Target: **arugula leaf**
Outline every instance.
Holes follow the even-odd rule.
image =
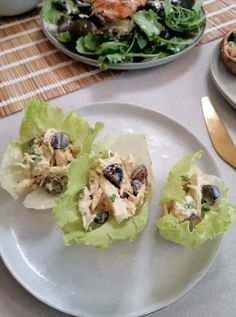
[[[96,50],[96,54],[99,55],[107,54],[115,52],[125,52],[126,49],[128,49],[128,47],[127,43],[116,41],[109,41],[111,42],[106,42],[102,43],[98,49]]]
[[[116,41],[103,42],[103,39],[97,35],[92,34],[88,34],[88,35],[79,38],[76,43],[76,49],[79,53],[91,55],[96,55],[100,56],[110,54],[117,52],[125,52],[128,48],[128,47],[127,43]]]
[[[138,45],[141,50],[147,46],[148,42],[148,40],[141,35],[139,34],[137,34],[136,37],[136,41]]]
[[[168,16],[166,16],[165,20],[165,24],[172,30],[179,32],[187,32],[197,30],[205,24],[206,20],[205,16],[202,15],[200,11],[192,10],[194,9],[188,9],[173,5],[171,10]]]
[[[192,42],[193,41],[192,39],[186,40],[184,40],[180,37],[174,37],[170,39],[166,39],[159,37],[158,37],[156,41],[161,45],[165,46],[166,48],[167,49],[175,53],[177,53],[184,49],[185,47],[189,46]]]
[[[164,2],[164,6],[165,16],[167,17],[171,11],[172,7],[172,3],[171,2],[173,1],[169,0],[165,0]]]
[[[153,54],[155,53],[144,53],[146,52],[142,53],[143,52],[137,53],[130,53],[125,56],[127,57],[133,58],[137,57],[141,58],[141,57],[145,59],[157,59],[165,57],[169,55],[168,53],[161,51],[160,52]]]
[[[151,10],[147,11],[143,10],[141,10],[132,15],[132,18],[135,24],[145,33],[149,40],[153,40],[158,37],[163,29],[163,28],[162,24],[157,21],[157,14],[155,13]]]
[[[104,56],[100,56],[98,59],[99,65],[102,70],[106,70],[109,66],[110,65],[119,63],[124,61],[125,58],[123,54],[119,53],[112,53],[114,54],[109,54]]]

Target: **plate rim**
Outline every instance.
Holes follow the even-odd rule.
[[[215,69],[218,68],[219,59],[222,64],[223,62],[220,58],[220,46],[222,41],[220,41],[214,48],[212,53],[210,57],[210,73],[214,83],[216,87],[219,92],[224,98],[232,107],[236,109],[236,101],[233,101],[233,100],[230,93],[229,95],[227,92],[225,92],[221,85],[222,81],[220,81],[216,75],[215,70]]]
[[[86,104],[82,104],[81,106],[73,108],[68,112],[76,112],[79,114],[81,109],[86,111],[87,108],[95,108],[101,106],[107,106],[113,104],[123,107],[128,107],[132,109],[136,109],[139,111],[146,111],[162,117],[166,120],[168,120],[173,124],[184,130],[187,134],[194,138],[203,148],[208,155],[211,161],[213,162],[216,173],[217,176],[221,177],[221,174],[218,165],[212,155],[202,141],[191,131],[187,128],[182,123],[175,119],[157,110],[151,109],[142,105],[130,103],[123,102],[109,101],[104,101]],[[74,309],[70,310],[66,309],[59,305],[56,305],[51,302],[34,290],[29,286],[24,284],[24,282],[20,276],[14,270],[13,266],[9,262],[7,258],[3,256],[4,254],[1,245],[1,240],[0,242],[0,256],[3,262],[7,269],[17,282],[31,295],[44,304],[56,310],[70,315],[76,317],[94,317],[94,315],[89,313],[84,315],[80,313]],[[221,249],[223,244],[224,238],[224,233],[216,237],[217,242],[215,248],[215,252],[203,267],[199,276],[193,280],[185,290],[178,295],[179,296],[174,297],[160,308],[154,308],[152,305],[149,310],[137,316],[151,316],[152,314],[161,310],[177,301],[191,290],[201,281],[213,264]],[[130,314],[119,315],[119,316],[126,317],[131,317],[135,316]]]
[[[106,69],[119,70],[134,70],[150,68],[160,66],[166,64],[175,60],[182,56],[196,46],[202,38],[205,32],[206,28],[206,22],[196,37],[192,44],[183,49],[182,51],[160,59],[156,59],[148,61],[139,62],[131,63],[120,63],[111,65]],[[43,19],[43,9],[40,12],[40,23],[43,33],[53,46],[57,48],[58,50],[71,58],[76,61],[81,62],[94,67],[99,67],[98,61],[82,55],[81,54],[73,53],[62,44],[48,31],[47,26],[51,24],[47,22]],[[206,17],[204,9],[202,7],[202,14]]]

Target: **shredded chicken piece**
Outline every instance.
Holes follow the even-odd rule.
[[[38,151],[42,157],[43,157],[48,161],[50,161],[52,159],[53,155],[53,150],[50,144],[49,146],[48,143],[46,146],[43,142],[38,148]]]
[[[74,145],[71,143],[70,142],[69,147],[75,157],[76,156],[80,153],[80,148],[78,146]]]
[[[34,180],[32,179],[26,178],[28,179],[23,179],[22,181],[17,184],[15,191],[18,196],[20,196],[26,193],[30,190],[31,185],[33,184]]]
[[[131,216],[135,215],[136,209],[136,208],[135,204],[127,199],[124,199],[124,203],[127,210],[127,211],[130,215]]]
[[[100,210],[107,211],[107,212],[111,211],[111,209],[109,201],[107,198],[107,197],[102,191],[102,194],[99,201],[97,205],[97,209]]]
[[[192,184],[188,185],[189,190],[190,189],[188,193],[193,199],[195,203],[195,208],[199,215],[201,215],[201,200],[202,196],[201,189],[200,180],[198,174],[193,174],[190,178],[190,183]]]
[[[30,178],[31,172],[31,168],[29,164],[17,163],[16,163],[13,165],[20,167],[22,170],[24,174],[27,178]]]
[[[119,223],[125,219],[127,219],[132,216],[132,213],[131,213],[127,210],[126,205],[122,199],[121,198],[116,187],[103,177],[102,176],[100,183],[101,183],[101,187],[109,202],[115,218],[117,221]]]
[[[93,194],[97,192],[100,186],[99,182],[99,178],[96,172],[95,171],[91,171],[89,177],[89,189],[91,194]]]
[[[87,187],[85,187],[83,191],[83,193],[81,199],[79,199],[78,207],[80,212],[82,216],[83,226],[86,231],[88,231],[91,224],[96,216],[97,215],[92,215],[90,211],[91,200],[90,197],[90,193]]]
[[[48,161],[44,160],[40,161],[32,171],[32,176],[40,176],[45,177],[49,174],[50,164]]]
[[[142,204],[145,196],[146,186],[144,183],[140,189],[139,188],[138,194],[137,196],[131,195],[129,196],[128,200],[132,202],[135,206],[139,204],[139,203]]]
[[[49,171],[50,173],[51,174],[56,175],[62,177],[67,176],[69,171],[69,165],[64,165],[62,166],[56,166],[50,167]]]
[[[133,193],[133,189],[130,182],[130,179],[126,173],[126,171],[122,167],[123,171],[123,180],[120,187],[120,194],[122,197],[124,193],[127,192],[131,193],[131,194]],[[123,163],[122,166],[123,167]]]
[[[59,166],[67,165],[69,162],[73,160],[73,157],[71,153],[67,151],[63,151],[58,149],[54,151],[55,155],[56,165]]]
[[[122,163],[122,159],[116,152],[114,153],[110,151],[108,153],[108,157],[107,157],[103,159],[99,159],[99,169],[100,167],[102,171],[103,170],[108,166],[115,163],[117,164],[121,164]]]
[[[171,213],[171,209],[172,211],[174,207],[174,201],[170,201],[168,202],[163,204],[162,209],[162,211],[163,215],[167,215]]]
[[[102,195],[102,193],[103,193],[101,188],[99,188],[96,193],[93,194],[91,208],[93,210],[97,207]]]
[[[128,177],[130,178],[131,175],[134,169],[134,159],[132,155],[129,155],[127,160],[123,160],[122,164],[125,172]]]

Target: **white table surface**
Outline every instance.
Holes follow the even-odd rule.
[[[208,95],[212,97],[219,114],[236,144],[236,111],[224,101],[215,88],[209,73],[209,59],[218,40],[208,44],[195,48],[182,58],[175,62],[158,68],[141,71],[128,72],[111,80],[107,80],[99,84],[67,95],[53,100],[52,104],[62,106],[66,110],[71,110],[90,103],[102,101],[117,101],[143,105],[148,108],[154,109],[182,123],[189,129],[209,148],[217,163],[224,179],[231,190],[231,200],[236,203],[236,171],[221,160],[212,148],[205,126],[200,101],[202,96]],[[236,317],[236,221],[225,236],[222,248],[215,261],[203,279],[190,291],[178,301],[162,310],[151,315],[153,317],[212,317]],[[64,317],[69,316],[53,309],[38,301],[19,285],[9,273],[0,258],[0,317]],[[4,137],[9,130],[13,139],[17,134],[17,130],[23,114],[19,113],[0,120],[0,136],[1,142],[0,157],[5,148],[7,141]]]

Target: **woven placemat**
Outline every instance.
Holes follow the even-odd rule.
[[[99,82],[104,79],[114,77],[118,72],[114,71],[109,71],[103,72],[100,70],[84,64],[76,62],[60,52],[52,46],[41,31],[39,18],[40,4],[37,9],[19,17],[0,19],[0,117],[6,116],[21,110],[28,99],[44,100],[48,100]],[[235,0],[206,0],[204,3],[204,9],[208,18],[207,29],[201,43],[205,43],[223,35],[231,27],[236,24],[236,4]]]
[[[204,0],[204,10],[206,14],[207,18],[207,27],[204,35],[202,40],[201,40],[200,44],[206,43],[215,39],[221,37],[229,30],[236,26],[236,0]]]

